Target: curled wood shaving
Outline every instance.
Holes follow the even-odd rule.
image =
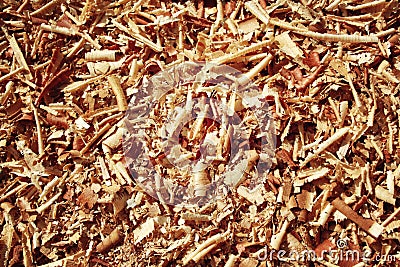
[[[202,221],[210,221],[212,218],[208,215],[201,214],[187,213],[183,213],[181,217],[185,220]]]
[[[294,31],[298,34],[312,38],[324,41],[331,42],[338,42],[359,43],[376,43],[379,41],[378,37],[374,35],[370,36],[347,35],[333,34],[329,34],[325,33],[323,34],[315,32],[298,31]]]
[[[61,196],[62,192],[59,192],[56,194],[50,199],[45,203],[38,207],[36,210],[39,214],[44,212],[46,209],[50,208],[51,205]]]
[[[119,111],[126,111],[126,110],[128,106],[125,96],[118,78],[114,75],[108,77],[108,80],[115,95],[116,95]]]
[[[225,55],[219,58],[214,61],[215,63],[220,64],[226,63],[240,57],[249,53],[251,53],[257,51],[257,50],[267,46],[272,42],[270,40],[266,40],[261,42],[260,42],[249,47],[243,49],[233,54]]]
[[[89,61],[100,61],[102,60],[107,61],[115,61],[116,59],[116,51],[110,50],[103,50],[97,51],[98,50],[94,51],[88,52],[85,54],[85,59]]]
[[[96,251],[100,253],[102,253],[108,250],[117,244],[122,240],[123,236],[121,232],[118,228],[116,228],[101,242],[96,246]]]
[[[199,246],[198,246],[196,250],[195,250],[189,254],[187,254],[183,260],[183,265],[187,265],[192,259],[196,262],[197,262],[214,248],[220,243],[225,241],[225,239],[229,236],[230,232],[228,231],[224,233],[223,234],[219,233],[209,238]]]

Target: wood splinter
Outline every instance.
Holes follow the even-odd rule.
[[[206,196],[207,192],[207,189],[210,183],[207,172],[204,170],[196,172],[193,175],[193,179],[194,193],[196,197],[200,196],[202,197]]]
[[[346,127],[338,130],[338,131],[325,141],[319,145],[318,149],[312,154],[308,156],[307,157],[300,165],[300,167],[303,167],[314,158],[321,153],[327,148],[342,137],[343,136],[348,133],[350,129],[347,127]]]
[[[96,135],[88,142],[84,148],[80,151],[81,155],[85,154],[95,142],[111,128],[111,124],[107,123],[104,127],[100,129]]]
[[[239,257],[237,255],[231,254],[228,259],[227,262],[226,262],[224,267],[231,267],[235,266],[235,263]]]
[[[278,250],[283,240],[284,235],[285,236],[287,229],[289,225],[289,224],[288,220],[285,220],[280,230],[277,234],[273,235],[271,239],[271,247],[276,250]]]
[[[24,56],[14,35],[10,35],[5,27],[1,27],[1,29],[9,42],[10,46],[14,53],[16,59],[19,64],[24,70],[28,72],[27,78],[29,79],[27,80],[32,80],[33,78],[33,76],[28,65]],[[14,72],[13,76],[15,74]]]
[[[39,155],[43,155],[44,151],[44,146],[42,134],[42,131],[39,119],[38,112],[35,106],[31,102],[31,106],[34,113],[34,117],[36,125],[37,130],[38,148]]]
[[[251,80],[259,74],[263,69],[267,67],[270,62],[271,62],[273,58],[273,54],[269,54],[252,69],[241,77],[238,79],[239,84],[245,84],[250,80]]]
[[[382,224],[383,227],[386,227],[396,216],[400,214],[400,207],[396,209]]]
[[[235,53],[231,54],[225,55],[214,60],[212,61],[217,64],[221,64],[229,62],[241,57],[245,55],[256,51],[262,48],[267,46],[273,42],[270,40],[266,40],[264,41],[263,41],[254,45],[247,47]]]
[[[340,198],[336,198],[333,202],[332,200],[332,205],[339,211],[349,219],[355,223],[362,229],[364,230],[374,238],[378,238],[382,233],[384,229],[384,227],[370,219],[366,219],[357,214],[355,211],[342,200]]]
[[[72,71],[68,68],[64,68],[51,78],[46,84],[43,88],[40,94],[36,100],[35,102],[35,106],[39,106],[40,103],[43,98],[52,90],[57,87],[61,84],[65,83],[69,79],[71,72]]]

